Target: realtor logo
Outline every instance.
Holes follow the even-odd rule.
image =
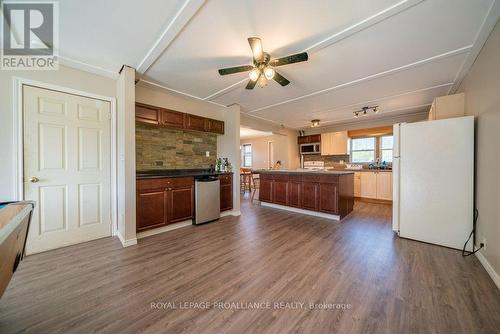
[[[4,1],[2,4],[1,61],[1,69],[8,70],[51,70],[58,69],[57,55],[58,45],[58,3],[47,1],[34,2],[16,1]]]

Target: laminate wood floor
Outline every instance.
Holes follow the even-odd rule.
[[[41,333],[291,333],[498,333],[500,329],[500,293],[475,256],[462,258],[459,251],[395,237],[391,229],[391,206],[357,202],[354,212],[340,223],[263,207],[242,200],[242,217],[225,217],[218,222],[199,226],[191,226],[140,240],[138,245],[123,249],[117,238],[108,238],[27,257],[21,264],[0,303],[0,333],[34,332]]]

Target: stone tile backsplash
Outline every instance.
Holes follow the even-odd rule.
[[[152,125],[136,122],[136,170],[160,169],[209,168],[211,164],[215,164],[217,153],[217,135],[211,133],[195,132],[163,128]],[[206,158],[206,151],[210,151],[210,156]]]

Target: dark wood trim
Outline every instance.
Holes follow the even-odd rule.
[[[383,126],[385,127],[380,127],[370,128],[355,130],[350,130],[346,133],[348,133],[348,137],[352,138],[369,137],[373,137],[393,134],[393,127],[391,126]]]

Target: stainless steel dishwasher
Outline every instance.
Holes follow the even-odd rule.
[[[195,224],[200,224],[216,220],[220,218],[220,182],[217,176],[211,176],[198,179],[195,180],[195,218],[193,222]]]

